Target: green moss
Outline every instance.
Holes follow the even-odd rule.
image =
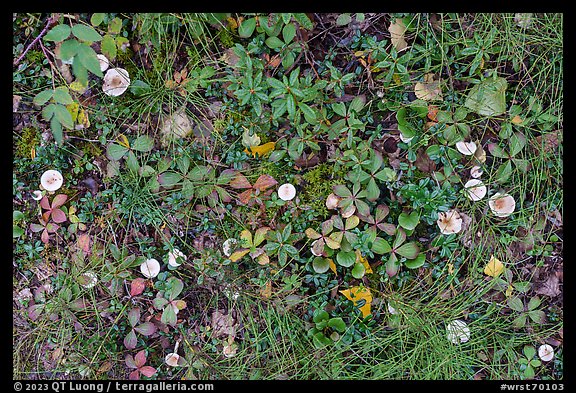
[[[31,156],[32,149],[35,149],[39,144],[40,140],[40,136],[38,132],[35,128],[31,127],[26,127],[22,129],[22,133],[20,138],[16,143],[16,150],[15,155],[20,158],[30,158]]]
[[[221,45],[226,48],[230,48],[234,46],[235,43],[232,34],[227,30],[229,29],[222,28],[219,32],[217,37]]]
[[[343,180],[343,174],[334,171],[333,166],[327,163],[323,163],[303,174],[302,177],[305,182],[301,196],[302,202],[308,205],[316,211],[323,219],[328,218],[331,214],[326,207],[325,202],[326,198],[332,191],[332,187],[337,184],[342,184]]]

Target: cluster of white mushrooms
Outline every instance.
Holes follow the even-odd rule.
[[[466,182],[464,186],[467,197],[474,202],[482,200],[487,195],[487,186],[479,179],[483,173],[480,166],[475,165],[471,168],[470,173],[471,179]],[[512,196],[503,192],[497,192],[489,199],[488,204],[491,211],[496,217],[503,218],[510,216],[514,212],[516,203]],[[447,235],[454,234],[460,232],[462,228],[462,218],[456,209],[452,209],[445,212],[439,212],[437,223],[441,233]],[[475,154],[478,148],[476,144],[472,141],[469,142],[461,141],[456,143],[456,148],[460,153],[470,156]]]
[[[110,96],[120,96],[125,92],[131,83],[129,75],[125,69],[118,67],[110,68],[110,63],[106,56],[102,54],[97,55],[99,61],[101,72],[105,71],[103,87],[102,88],[104,93]]]

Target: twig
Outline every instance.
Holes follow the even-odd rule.
[[[56,20],[57,19],[53,16],[49,18],[47,23],[46,24],[46,25],[37,37],[28,45],[20,56],[14,63],[14,65],[18,65],[18,64],[26,54],[32,46],[36,44],[42,36],[46,33],[48,29]]]

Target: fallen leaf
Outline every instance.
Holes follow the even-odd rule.
[[[502,262],[492,255],[489,261],[484,270],[484,273],[489,276],[493,277],[497,277],[498,276],[503,272],[504,268]]]
[[[477,84],[469,91],[464,106],[482,116],[493,116],[505,113],[506,109],[506,104],[505,93],[508,86],[506,79],[499,77],[488,78]]]
[[[259,145],[261,141],[260,137],[255,133],[252,135],[250,135],[250,131],[246,128],[245,129],[242,136],[242,144],[247,148],[248,148]]]
[[[84,255],[89,255],[91,252],[91,240],[89,235],[87,234],[83,234],[77,237],[77,244],[80,249],[86,254]]]
[[[146,280],[142,278],[135,278],[131,283],[130,295],[132,296],[136,296],[142,294],[146,286]]]
[[[365,300],[365,304],[359,308],[364,318],[371,314],[371,307],[372,297],[371,293],[369,289],[365,287],[356,286],[349,289],[338,291],[342,294],[348,299],[352,301],[355,306],[362,300]]]
[[[262,296],[265,298],[270,298],[270,297],[272,293],[272,285],[271,281],[268,281],[265,285],[260,291],[261,296]]]
[[[244,151],[246,154],[250,154],[254,157],[258,156],[257,155],[261,157],[269,153],[275,149],[275,142],[269,142],[262,145],[256,146],[252,146],[248,149],[247,147]]]
[[[259,177],[256,181],[253,186],[253,188],[259,190],[259,191],[263,191],[277,184],[278,183],[272,176],[264,174]]]
[[[335,275],[337,275],[336,265],[335,264],[333,260],[332,259],[328,259],[330,269],[334,272]]]
[[[440,87],[441,80],[434,81],[434,73],[429,73],[424,75],[424,82],[416,82],[414,92],[417,98],[428,101],[437,100],[443,100],[441,85]]]
[[[404,34],[406,30],[406,27],[401,19],[395,19],[389,26],[388,30],[391,36],[391,42],[397,51],[400,51],[406,48],[408,45],[404,38]]]
[[[368,262],[366,257],[362,256],[361,252],[358,250],[356,250],[356,262],[358,262],[364,265],[365,269],[365,273],[368,274],[373,273],[373,271],[371,267]]]
[[[22,98],[21,96],[17,95],[13,95],[13,113],[17,112],[19,107],[20,102]]]
[[[535,288],[535,292],[538,294],[554,297],[558,296],[561,292],[559,285],[559,277],[555,274],[550,274],[546,281],[540,284]]]

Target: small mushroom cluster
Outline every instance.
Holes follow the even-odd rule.
[[[478,165],[474,165],[470,170],[470,175],[472,179],[468,180],[464,185],[465,192],[467,197],[474,202],[482,200],[486,195],[488,191],[487,187],[480,179],[483,173],[482,168]],[[491,211],[496,217],[503,218],[510,216],[514,212],[516,203],[512,196],[504,192],[497,192],[489,199],[488,204]],[[452,209],[445,212],[439,212],[437,223],[441,233],[446,235],[458,233],[462,230],[462,218],[456,209]],[[481,149],[472,141],[469,142],[461,141],[456,143],[456,149],[461,153],[469,156],[474,155],[475,157],[480,156],[485,158],[485,154],[477,154]],[[477,161],[484,161],[480,159]]]
[[[99,63],[101,72],[107,71],[106,72],[102,89],[104,93],[110,96],[121,96],[127,89],[131,82],[128,72],[124,69],[119,67],[110,68],[110,62],[104,54],[98,54],[97,56]]]
[[[159,274],[161,269],[160,262],[153,258],[151,258],[144,261],[140,266],[140,271],[145,277],[150,279],[155,277]],[[173,251],[168,253],[168,264],[175,268],[182,264],[178,262],[178,258],[182,258],[180,259],[184,261],[188,258],[180,250],[174,249]]]

